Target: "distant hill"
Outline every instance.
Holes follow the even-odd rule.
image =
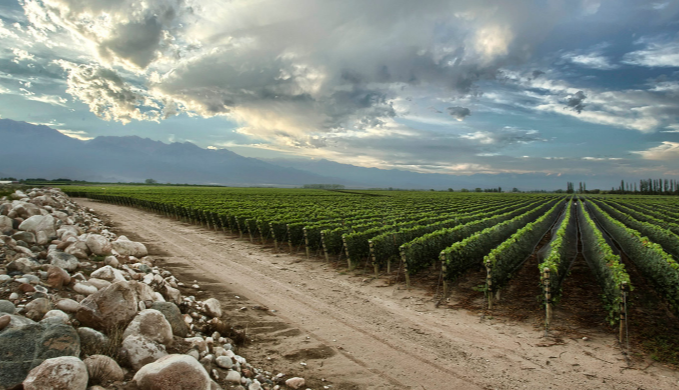
[[[154,179],[160,183],[213,184],[236,186],[300,186],[306,184],[341,184],[351,188],[444,189],[501,188],[508,192],[514,187],[524,190],[542,189],[551,190],[565,187],[567,181],[579,182],[581,177],[534,174],[486,174],[464,175],[429,174],[394,169],[390,170],[360,167],[326,160],[294,159],[263,159],[247,158],[225,149],[215,150],[203,149],[189,142],[168,144],[136,136],[103,136],[87,141],[71,138],[49,127],[0,118],[0,168],[4,176],[23,178],[68,178],[76,180],[115,182],[142,182],[147,179]]]
[[[62,134],[52,128],[4,119],[0,119],[0,137],[1,141],[0,165],[4,174],[16,177],[31,178],[67,178],[92,181],[107,181],[142,182],[146,179],[152,178],[160,182],[200,184],[247,185],[270,185],[285,186],[313,183],[327,183],[329,179],[319,175],[273,164],[252,158],[247,158],[227,150],[213,150],[203,149],[189,142],[169,144],[135,136],[113,137],[114,136],[98,137],[89,141],[81,141]]]

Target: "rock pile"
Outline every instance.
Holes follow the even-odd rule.
[[[154,265],[145,245],[115,234],[89,210],[80,207],[58,189],[36,188],[27,193],[20,191],[0,200],[0,390],[22,387],[27,389],[124,389],[128,385],[140,390],[218,389],[227,388],[254,390],[296,389],[304,386],[303,378],[287,378],[254,368],[242,357],[237,355],[234,341],[217,332],[226,330],[220,302],[213,298],[201,301],[192,296],[183,296],[180,291],[181,283],[168,271]]]

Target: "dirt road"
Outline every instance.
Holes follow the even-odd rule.
[[[246,329],[255,342],[240,352],[257,366],[309,378],[309,388],[359,389],[676,389],[679,384],[679,373],[657,364],[646,362],[629,364],[618,348],[613,334],[589,333],[585,341],[580,337],[543,337],[543,332],[528,324],[512,322],[458,310],[435,308],[431,297],[424,292],[399,285],[387,286],[384,281],[350,273],[339,273],[321,260],[309,260],[297,255],[275,254],[268,248],[136,209],[77,199],[78,203],[91,208],[111,222],[115,232],[146,243],[162,267],[172,270],[179,279],[190,285],[196,279],[200,285],[221,300],[238,325]]]

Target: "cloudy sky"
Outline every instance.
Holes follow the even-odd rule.
[[[137,135],[163,141],[191,141],[204,148],[226,148],[247,156],[323,158],[361,166],[456,174],[501,173],[575,174],[587,177],[679,177],[679,1],[627,0],[229,0],[3,0],[0,11],[0,117],[48,125],[72,137],[89,138],[104,135]]]

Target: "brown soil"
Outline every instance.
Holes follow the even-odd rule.
[[[206,293],[217,297],[231,316],[232,324],[246,330],[250,341],[240,352],[257,367],[307,378],[309,388],[318,389],[331,385],[331,389],[569,389],[674,389],[679,383],[679,373],[660,364],[650,365],[646,362],[628,361],[618,347],[614,333],[604,331],[588,332],[588,339],[573,337],[556,342],[530,323],[500,319],[441,305],[436,309],[437,299],[430,289],[414,287],[408,291],[402,283],[391,283],[392,277],[375,278],[358,270],[353,272],[339,272],[332,266],[319,259],[306,260],[302,255],[275,254],[271,248],[136,209],[79,199],[78,203],[95,209],[100,215],[109,217],[116,232],[146,243],[160,265],[172,271],[184,284],[196,281]]]

